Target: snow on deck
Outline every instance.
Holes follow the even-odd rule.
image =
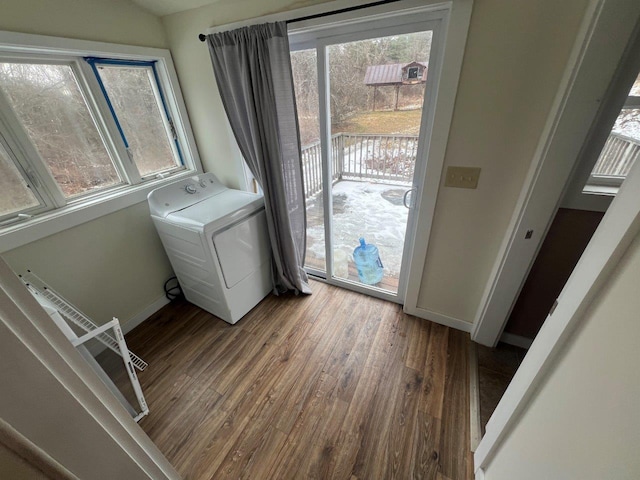
[[[340,181],[334,185],[332,190],[333,204],[333,219],[334,251],[341,250],[352,263],[352,252],[359,244],[358,238],[364,237],[367,243],[375,244],[378,248],[386,275],[397,277],[400,271],[408,214],[408,210],[402,203],[403,194],[411,185],[392,185],[368,182],[348,181]],[[307,256],[321,259],[325,259],[324,242],[324,230],[320,207],[322,201],[321,193],[308,201]]]

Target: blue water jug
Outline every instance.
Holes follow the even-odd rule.
[[[366,244],[364,238],[359,238],[360,246],[356,247],[353,253],[354,260],[360,281],[365,284],[370,285],[375,285],[381,281],[383,277],[383,265],[380,258],[378,248],[372,244]]]

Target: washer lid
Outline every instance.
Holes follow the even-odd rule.
[[[201,201],[191,206],[169,214],[165,217],[170,222],[182,225],[200,228],[209,227],[216,229],[230,224],[246,216],[260,208],[265,204],[262,195],[236,190],[228,189],[218,194]]]
[[[210,173],[205,174],[194,175],[160,187],[149,193],[148,200],[150,211],[152,215],[163,218],[172,213],[181,210],[204,200],[214,197],[229,189],[220,183],[216,177]]]

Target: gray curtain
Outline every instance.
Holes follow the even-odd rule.
[[[306,214],[300,155],[300,144],[286,24],[280,22],[247,27],[207,36],[207,41],[221,98],[239,147],[252,173],[263,189],[267,221],[273,254],[275,293],[292,290],[298,293],[311,293],[303,267],[306,248]]]

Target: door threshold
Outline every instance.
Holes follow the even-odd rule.
[[[479,444],[482,437],[482,430],[480,408],[479,374],[478,369],[478,354],[475,342],[471,341],[469,351],[469,365],[470,373],[469,377],[470,385],[470,447],[471,451],[475,453],[476,449]]]

